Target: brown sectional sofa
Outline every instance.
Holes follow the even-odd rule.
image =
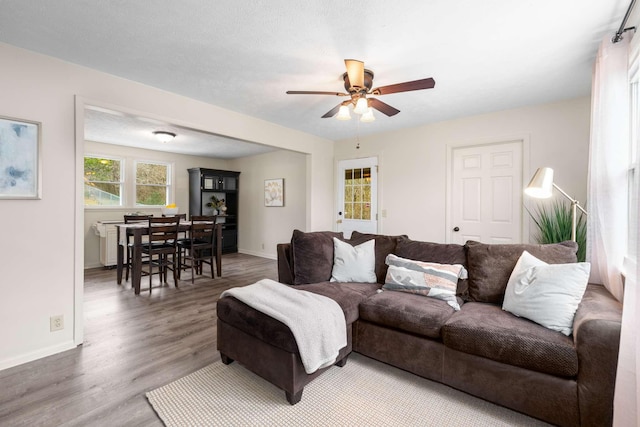
[[[575,262],[577,246],[572,242],[549,245],[489,245],[473,242],[461,245],[412,241],[405,236],[365,235],[355,231],[348,242],[354,245],[375,238],[376,272],[378,283],[345,283],[329,282],[333,263],[333,237],[343,238],[341,234],[330,232],[305,233],[295,230],[291,243],[278,245],[279,282],[335,299],[344,311],[347,327],[348,345],[341,351],[336,364],[343,367],[350,352],[354,351],[545,421],[562,426],[603,426],[612,424],[613,394],[620,333],[621,305],[602,286],[589,284],[575,316],[572,335],[567,336],[502,310],[501,305],[507,281],[523,249],[549,264]],[[308,375],[303,371],[294,337],[285,325],[249,307],[232,297],[218,300],[218,348],[225,364],[235,360],[284,390],[290,403],[299,401],[305,385],[324,370]],[[387,290],[380,292],[386,273],[385,257],[391,253],[409,259],[447,264],[464,264],[469,274],[467,280],[459,280],[457,294],[461,309],[455,312],[445,301],[414,294]]]

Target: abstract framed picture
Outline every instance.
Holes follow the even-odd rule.
[[[41,183],[40,151],[41,139],[41,123],[30,121],[0,116],[0,199],[40,199]]]
[[[284,207],[284,177],[279,179],[269,179],[265,180],[264,190],[264,194],[265,206],[270,207]]]

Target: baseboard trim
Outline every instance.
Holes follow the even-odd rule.
[[[2,360],[0,360],[0,371],[49,356],[75,348],[77,348],[73,340],[69,340],[62,343],[52,346],[40,349],[14,357]]]
[[[239,248],[238,251],[239,253],[260,257],[275,260],[277,260],[277,254],[266,253],[264,252],[252,251],[244,249]]]

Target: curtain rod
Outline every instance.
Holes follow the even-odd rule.
[[[613,38],[612,39],[612,43],[616,43],[622,40],[623,38],[623,33],[630,30],[635,30],[635,27],[624,28],[631,12],[635,4],[636,0],[632,0],[626,12],[620,27]]]

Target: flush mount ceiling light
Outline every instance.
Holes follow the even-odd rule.
[[[176,134],[172,132],[166,131],[153,131],[153,133],[160,142],[166,143],[172,140],[176,137]]]

